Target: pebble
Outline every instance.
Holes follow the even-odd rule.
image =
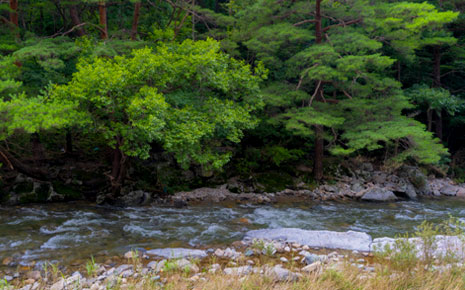
[[[280,261],[284,263],[288,263],[289,262],[287,258],[283,257],[282,258],[281,256]]]
[[[50,290],[60,290],[64,289],[64,279],[61,279],[61,280],[53,284],[50,288]]]
[[[129,259],[133,258],[133,252],[131,251],[129,251],[124,254],[124,258]]]
[[[14,278],[11,276],[7,275],[5,277],[4,275],[4,279],[8,282],[11,282]]]
[[[247,249],[244,254],[244,255],[248,257],[254,255],[254,251],[250,249]]]
[[[219,257],[223,257],[224,253],[224,252],[223,250],[218,248],[219,249],[215,250],[214,254]]]
[[[289,246],[286,246],[284,249],[285,252],[290,252],[291,250]]]
[[[23,282],[26,284],[32,284],[36,281],[33,279],[27,279]]]
[[[253,260],[247,260],[247,264],[252,265],[256,264],[255,263]]]
[[[13,261],[13,258],[9,257],[5,258],[4,258],[2,262],[3,265],[6,266],[10,265]]]
[[[209,273],[214,274],[219,270],[221,269],[221,266],[218,264],[215,264],[211,265],[211,266],[209,270]]]
[[[127,278],[134,275],[134,271],[130,269],[124,271],[119,275],[122,276],[120,277]]]
[[[304,267],[301,269],[302,271],[307,273],[311,273],[317,270],[321,267],[321,262],[319,261],[317,261],[313,263]]]
[[[31,271],[27,273],[26,276],[28,279],[39,280],[41,278],[41,274],[40,271]]]
[[[226,275],[231,275],[242,276],[251,273],[253,268],[250,266],[244,266],[240,267],[230,268],[226,268],[225,267],[224,272]]]

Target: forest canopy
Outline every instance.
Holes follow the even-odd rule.
[[[113,195],[120,195],[125,185],[156,188],[169,192],[174,180],[163,175],[162,163],[177,169],[175,175],[194,175],[190,187],[237,175],[248,179],[263,171],[284,171],[292,176],[301,164],[311,169],[306,182],[318,182],[331,176],[331,166],[348,159],[362,156],[391,169],[407,163],[431,166],[460,180],[465,180],[465,92],[463,88],[465,73],[465,25],[463,13],[465,1],[309,0],[135,0],[57,0],[37,1],[2,0],[0,7],[0,170],[17,172],[43,180],[66,179],[51,172],[56,160],[63,159],[79,168],[78,161],[97,164],[96,169],[106,179],[105,188]],[[146,177],[148,170],[157,177]]]

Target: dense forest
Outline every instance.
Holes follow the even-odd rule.
[[[234,177],[264,186],[267,192],[297,180],[311,185],[327,180],[349,160],[366,159],[389,171],[407,163],[418,165],[438,175],[448,175],[461,182],[465,181],[465,40],[465,0],[397,1],[393,0],[29,0],[0,0],[0,189],[1,201],[22,176],[48,182],[72,195],[74,191],[84,192],[93,200],[98,192],[105,192],[110,199],[135,189],[164,194],[210,184],[221,184]]]

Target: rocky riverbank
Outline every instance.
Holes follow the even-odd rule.
[[[416,166],[404,166],[394,171],[389,172],[378,169],[371,163],[361,163],[356,166],[348,167],[342,172],[338,171],[324,183],[318,185],[305,183],[298,177],[281,182],[282,190],[268,191],[266,189],[274,188],[258,182],[236,177],[232,177],[224,181],[223,185],[199,188],[189,191],[181,191],[174,194],[162,194],[139,189],[135,186],[126,187],[119,198],[112,199],[111,204],[123,206],[132,206],[152,204],[182,206],[198,203],[211,203],[228,202],[261,204],[276,203],[282,200],[342,200],[347,199],[365,201],[393,201],[401,199],[414,199],[424,197],[455,196],[465,197],[465,184],[458,184],[448,178],[438,178],[433,175],[428,176]],[[107,203],[108,197],[105,192],[96,191],[91,182],[74,178],[68,178],[66,182],[43,182],[20,174],[11,179],[11,186],[0,190],[0,202],[9,205],[13,205],[37,202],[55,202],[82,199],[90,199],[97,203]]]
[[[171,203],[177,206],[182,206],[191,203],[198,203],[205,202],[212,203],[230,201],[242,203],[275,203],[283,199],[312,200],[340,200],[347,199],[365,201],[393,201],[403,199],[415,199],[423,197],[431,197],[450,196],[465,197],[465,185],[456,183],[448,178],[436,178],[432,176],[427,176],[416,167],[404,166],[395,172],[389,173],[373,169],[373,164],[365,163],[348,175],[340,175],[331,183],[323,184],[313,189],[305,183],[298,183],[295,187],[272,193],[260,192],[232,192],[246,187],[236,181],[214,188],[201,188],[187,192],[180,192],[171,197]]]
[[[463,239],[459,237],[431,236],[433,243],[426,248],[425,237],[407,240],[414,246],[408,253],[405,249],[396,248],[397,240],[390,238],[373,239],[365,233],[355,232],[308,231],[296,229],[271,229],[248,232],[242,241],[238,241],[226,248],[194,249],[178,248],[156,249],[136,249],[128,252],[117,262],[113,261],[100,263],[96,263],[93,259],[76,268],[67,270],[50,264],[34,269],[10,269],[0,273],[1,289],[20,289],[25,290],[48,289],[54,290],[75,289],[100,290],[107,289],[157,289],[169,285],[175,279],[182,279],[190,284],[190,289],[203,289],[195,287],[196,283],[205,283],[216,275],[244,280],[253,275],[263,277],[276,283],[304,280],[331,271],[345,271],[348,267],[355,270],[361,280],[377,275],[377,269],[382,261],[381,257],[387,253],[392,256],[396,251],[402,251],[403,255],[415,253],[420,261],[429,253],[433,259],[433,264],[427,266],[436,271],[442,272],[454,267],[463,267],[464,249]],[[388,243],[393,251],[382,251]],[[446,254],[448,258],[447,264],[441,263]]]

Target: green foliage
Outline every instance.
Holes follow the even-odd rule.
[[[51,100],[64,101],[76,104],[76,110],[85,114],[92,124],[90,129],[101,133],[112,147],[118,146],[126,155],[145,159],[149,157],[150,145],[154,141],[162,144],[167,151],[174,153],[179,163],[186,167],[193,162],[209,168],[220,169],[229,159],[230,153],[217,150],[225,142],[239,143],[245,129],[251,128],[257,123],[250,113],[261,105],[258,84],[261,77],[253,75],[248,66],[220,52],[218,43],[212,40],[194,42],[187,40],[180,44],[158,46],[155,54],[150,48],[134,50],[131,56],[118,56],[113,59],[97,58],[90,62],[84,61],[78,65],[78,70],[68,85],[56,86],[50,96]]]
[[[97,273],[97,267],[98,265],[96,264],[93,256],[91,256],[90,260],[86,262],[86,267],[87,275],[90,277],[95,277]]]
[[[424,106],[428,109],[435,110],[444,110],[452,115],[464,108],[464,101],[450,94],[448,90],[441,88],[430,88],[425,85],[415,85],[407,90],[407,96],[415,103],[420,106]]]

